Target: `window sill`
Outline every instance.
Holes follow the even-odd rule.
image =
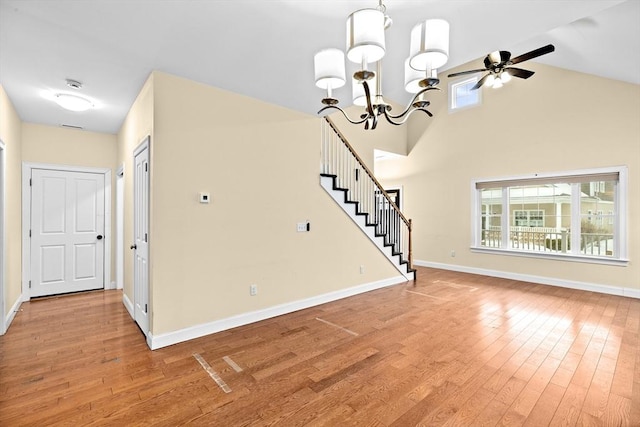
[[[611,258],[569,254],[558,254],[522,251],[505,249],[480,247],[471,247],[471,252],[478,253],[482,253],[498,255],[515,256],[533,258],[585,263],[620,266],[627,266],[629,262],[629,259]]]

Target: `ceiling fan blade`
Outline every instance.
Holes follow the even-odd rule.
[[[479,80],[471,89],[471,90],[475,90],[479,89],[483,85],[486,80],[491,74],[492,73],[488,73]]]
[[[544,46],[534,50],[521,55],[511,60],[511,64],[516,64],[528,60],[553,52],[555,49],[554,45],[550,44],[545,46]]]
[[[474,69],[476,70],[471,70],[453,73],[448,75],[449,78],[454,77],[481,72],[487,71],[484,69]]]
[[[534,73],[535,72],[519,68],[511,67],[507,67],[504,71],[508,71],[511,76],[520,78],[525,79],[531,77]]]

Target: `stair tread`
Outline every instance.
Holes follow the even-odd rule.
[[[334,174],[320,173],[321,177],[327,177],[332,179],[332,189],[335,191],[340,191],[344,193],[344,203],[347,204],[355,205],[355,214],[358,216],[365,216],[365,227],[373,227],[373,235],[376,237],[382,237],[383,239],[382,245],[385,247],[389,247],[393,248],[397,245],[387,241],[388,232],[381,232],[378,230],[388,228],[383,224],[373,223],[368,220],[371,218],[376,219],[376,212],[371,213],[360,211],[361,202],[349,199],[349,194],[350,190],[347,188],[338,187],[338,177]],[[392,249],[391,253],[391,257],[399,257],[399,259],[393,262],[397,262],[398,266],[405,266],[407,274],[413,274],[414,280],[416,276],[416,270],[408,267],[408,261],[403,258],[403,252],[397,251]]]

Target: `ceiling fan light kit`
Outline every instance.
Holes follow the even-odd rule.
[[[440,89],[435,86],[440,82],[437,76],[437,69],[447,63],[449,50],[449,23],[441,19],[430,19],[416,25],[411,32],[409,57],[405,61],[405,89],[414,95],[407,107],[398,115],[389,114],[393,107],[384,100],[382,93],[382,60],[386,52],[385,41],[385,32],[392,24],[382,0],[379,0],[378,9],[364,9],[353,12],[347,19],[347,59],[359,65],[359,70],[354,73],[352,81],[353,104],[366,107],[364,111],[357,120],[351,119],[342,108],[338,107],[339,100],[334,98],[332,91],[345,85],[345,64],[344,55],[341,50],[333,48],[321,50],[314,57],[314,66],[316,86],[327,91],[326,97],[322,99],[323,108],[317,114],[332,110],[340,111],[351,124],[364,124],[365,129],[376,129],[380,115],[393,125],[402,125],[414,111],[421,111],[429,116],[433,116],[426,108],[430,103],[423,98],[427,91]],[[369,69],[370,64],[375,64],[375,71]]]
[[[488,72],[477,83],[471,90],[476,90],[483,86],[491,87],[495,89],[499,88],[510,81],[514,76],[523,79],[529,79],[534,73],[533,71],[513,67],[513,65],[553,52],[555,49],[554,45],[549,44],[511,59],[511,53],[507,51],[494,51],[487,55],[484,60],[485,69],[476,69],[449,74],[448,78],[483,72]]]

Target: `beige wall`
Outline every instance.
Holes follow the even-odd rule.
[[[404,207],[409,217],[413,218],[415,230],[414,247],[416,260],[619,287],[640,289],[640,177],[640,86],[528,62],[526,68],[537,72],[530,80],[515,79],[499,90],[483,89],[483,106],[448,114],[446,91],[431,95],[434,117],[426,126],[424,121],[413,120],[408,132],[410,152],[406,158],[381,162],[375,167],[378,178],[389,185],[404,185]],[[470,184],[472,179],[616,166],[627,165],[629,170],[628,215],[629,265],[625,267],[474,253],[469,250],[471,242],[471,203]],[[476,62],[457,69],[475,68]],[[458,254],[455,258],[449,257],[452,249]]]
[[[29,163],[51,164],[95,168],[105,168],[111,170],[111,180],[112,199],[111,210],[112,214],[111,229],[113,238],[115,230],[115,175],[117,148],[116,135],[92,132],[82,130],[28,123],[22,123],[22,161]],[[111,281],[115,281],[115,238],[111,239]],[[111,285],[107,282],[106,287]]]
[[[133,152],[147,136],[151,136],[152,145],[150,150],[151,156],[153,152],[153,75],[151,75],[144,84],[122,125],[117,137],[118,144],[117,151],[117,168],[124,165],[124,282],[123,286],[125,294],[130,301],[134,302],[133,287],[133,257],[129,247],[133,242],[134,233],[132,220],[133,216]]]
[[[22,132],[20,119],[2,86],[0,86],[0,139],[4,142],[6,150],[6,170],[5,174],[6,182],[5,206],[6,255],[5,287],[4,291],[5,311],[2,315],[6,317],[9,311],[20,298],[21,294],[21,279],[22,275],[21,268],[22,258],[21,213],[21,156]]]
[[[152,144],[151,260],[152,278],[152,333],[156,335],[334,291],[397,276],[397,271],[319,186],[320,130],[319,119],[156,71],[154,78],[154,124]],[[296,222],[311,222],[311,233],[296,233]],[[200,191],[211,192],[211,203],[206,206],[197,202]],[[249,294],[249,284],[257,284],[260,292],[252,298]],[[365,274],[360,274],[360,265],[365,265]]]
[[[28,123],[22,123],[22,130],[23,141],[22,148],[22,161],[32,163],[41,163],[98,168],[106,168],[113,169],[116,164],[117,144],[116,135],[59,127]]]

